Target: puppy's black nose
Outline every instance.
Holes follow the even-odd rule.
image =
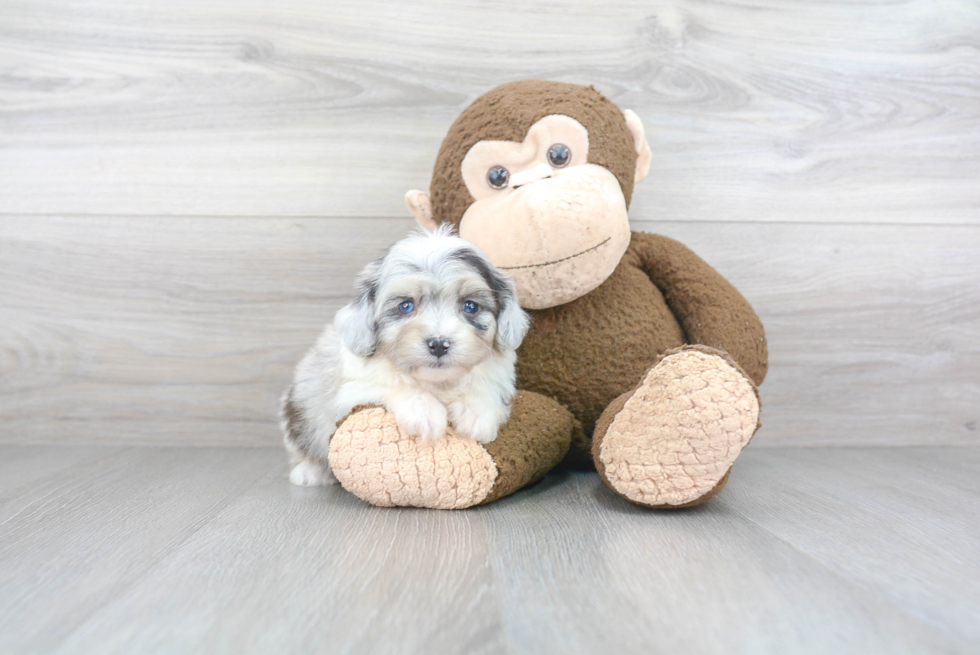
[[[447,353],[450,347],[450,341],[442,337],[432,338],[426,341],[427,345],[430,352],[437,357],[441,357]]]

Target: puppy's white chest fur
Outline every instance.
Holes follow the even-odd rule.
[[[426,369],[413,373],[402,371],[383,357],[361,358],[342,348],[339,360],[343,380],[334,399],[335,413],[339,414],[358,404],[380,404],[393,413],[402,429],[425,440],[442,437],[450,423],[459,433],[484,443],[494,440],[498,426],[505,421],[509,413],[509,400],[513,393],[515,353],[510,350],[481,362],[468,371],[456,368]]]

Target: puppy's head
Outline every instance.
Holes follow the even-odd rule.
[[[496,352],[516,350],[528,329],[528,319],[517,303],[514,285],[508,276],[495,268],[475,246],[451,234],[451,227],[441,227],[431,232],[419,231],[397,243],[380,259],[366,267],[358,280],[356,299],[338,312],[334,322],[346,347],[357,355],[368,356],[378,353],[386,357],[402,370],[422,379],[449,380],[469,370]]]

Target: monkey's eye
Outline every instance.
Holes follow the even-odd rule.
[[[398,309],[403,314],[408,314],[414,311],[415,305],[412,300],[407,300],[399,304]]]
[[[547,156],[549,163],[555,168],[562,168],[568,165],[571,159],[571,151],[566,145],[558,143],[551,146],[548,151]]]
[[[495,166],[490,168],[487,174],[487,180],[490,187],[499,190],[507,187],[509,180],[509,172],[506,168],[499,166]]]
[[[468,300],[463,303],[463,309],[464,313],[471,315],[477,314],[479,310],[479,306],[477,303]]]

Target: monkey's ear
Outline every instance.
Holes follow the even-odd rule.
[[[406,193],[405,198],[406,204],[420,226],[428,230],[434,230],[437,225],[432,216],[431,200],[428,194],[419,190],[412,190]]]
[[[638,183],[647,176],[651,162],[652,154],[645,136],[645,132],[642,123],[637,115],[631,110],[628,109],[623,112],[629,130],[633,137],[637,155],[638,153],[634,178],[634,182]]]

